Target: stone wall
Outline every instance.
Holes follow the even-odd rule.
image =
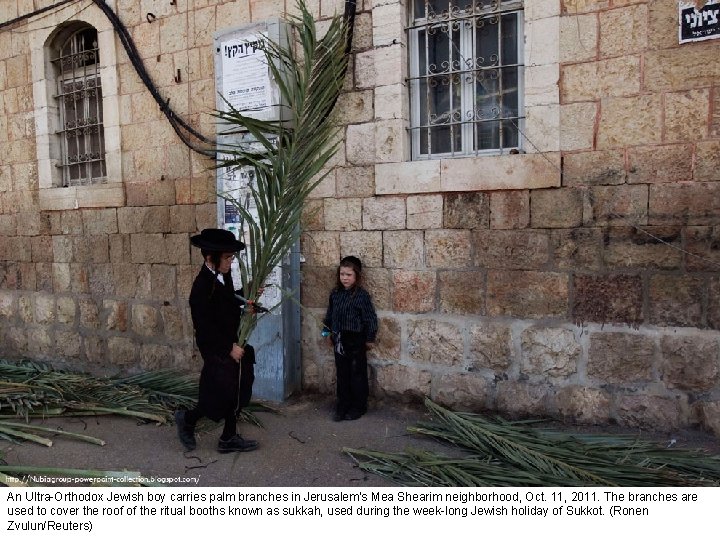
[[[331,352],[322,343],[316,318],[322,317],[339,257],[352,253],[364,259],[365,279],[381,318],[380,340],[371,354],[371,383],[374,396],[430,397],[454,407],[496,409],[515,416],[550,414],[571,421],[671,428],[697,423],[720,434],[720,101],[719,40],[677,45],[677,2],[669,0],[525,0],[525,154],[410,162],[408,126],[406,1],[359,1],[350,68],[336,114],[343,140],[326,177],[307,206],[302,236],[303,368],[304,389],[333,393],[334,373]],[[0,355],[68,361],[92,369],[197,368],[186,297],[200,258],[188,245],[189,235],[215,223],[214,175],[209,162],[181,144],[116,43],[123,205],[46,211],[38,181],[33,85],[36,80],[28,49],[31,29],[65,21],[73,12],[68,5],[59,13],[0,32]],[[212,40],[213,32],[294,10],[291,0],[179,0],[175,2],[117,0],[112,3],[129,30],[160,92],[184,119],[207,135],[215,132],[210,112],[215,100]],[[0,5],[0,21],[11,19],[43,3],[12,0]],[[312,0],[309,7],[319,20],[343,10],[343,1]]]

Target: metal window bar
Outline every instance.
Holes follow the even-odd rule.
[[[106,182],[106,173],[103,124],[101,79],[98,72],[99,56],[97,33],[94,29],[84,28],[77,31],[64,41],[61,47],[59,56],[53,60],[59,70],[57,99],[59,104],[61,127],[57,132],[62,142],[62,156],[61,165],[63,186],[79,186]]]
[[[513,149],[519,145],[519,133],[505,133],[517,129],[524,118],[520,99],[523,65],[520,60],[522,33],[522,1],[487,1],[475,0],[463,8],[447,3],[448,9],[435,13],[431,7],[432,0],[424,0],[423,17],[414,19],[409,26],[411,50],[419,51],[420,46],[424,48],[424,65],[420,65],[421,58],[416,54],[411,61],[411,72],[408,81],[411,94],[411,127],[413,159],[430,159],[434,157],[504,152],[507,141]],[[497,61],[488,67],[479,65],[477,53],[477,23],[488,24],[493,18],[496,22]],[[447,35],[448,51],[447,69],[435,71],[430,62],[430,34],[443,27]],[[515,15],[517,62],[505,64],[503,51],[503,16]],[[438,75],[442,75],[449,89],[447,110],[439,115],[433,115],[433,83],[437,83]],[[475,102],[482,86],[485,97],[496,100],[493,117],[486,118]],[[432,139],[440,133],[440,129],[450,130],[449,152],[437,152]],[[480,139],[480,129],[493,123],[492,147],[483,148]],[[481,82],[492,72],[499,83],[496,89],[489,89]],[[509,84],[503,70],[516,70],[515,84]],[[459,84],[458,95],[460,103],[456,103],[454,84]],[[453,32],[459,33],[460,38],[456,47]],[[512,94],[516,95],[515,104],[507,101]],[[459,62],[453,62],[453,54],[459,54]],[[425,85],[424,101],[419,91]],[[458,132],[462,137],[457,145],[455,140]],[[419,8],[416,4],[414,13],[419,14]]]

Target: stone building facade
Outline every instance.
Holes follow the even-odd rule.
[[[670,429],[695,424],[720,434],[720,62],[720,39],[678,44],[678,3],[674,0],[526,0],[522,3],[522,122],[520,151],[414,159],[411,133],[409,0],[362,0],[358,5],[350,67],[336,112],[343,139],[328,176],[313,194],[302,229],[303,389],[333,393],[333,355],[322,343],[318,329],[340,256],[358,254],[382,324],[378,343],[371,353],[371,386],[375,396],[429,397],[453,407],[496,410],[512,416],[547,415],[578,422]],[[189,248],[189,235],[216,224],[215,177],[208,160],[184,147],[141,82],[106,17],[88,0],[50,10],[0,31],[0,353],[6,356],[61,360],[93,369],[196,368],[187,298],[200,257]],[[215,133],[211,111],[215,102],[212,39],[215,31],[295,11],[292,1],[286,0],[118,0],[108,2],[128,29],[157,88],[179,115],[206,135]],[[84,21],[98,31],[108,174],[104,185],[58,188],[52,163],[53,145],[43,48],[66,21]],[[0,24],[55,2],[11,0],[0,3]],[[345,7],[341,0],[310,0],[309,7],[320,23]]]

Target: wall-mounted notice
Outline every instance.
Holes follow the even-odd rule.
[[[228,39],[222,42],[220,52],[222,68],[222,96],[230,104],[245,115],[260,119],[270,119],[272,115],[272,100],[271,79],[266,57],[263,48],[263,42],[267,37],[267,33],[259,33],[238,38]],[[226,104],[223,108],[228,109]]]
[[[720,38],[720,0],[710,0],[703,6],[698,8],[695,2],[679,2],[679,43],[683,43]]]

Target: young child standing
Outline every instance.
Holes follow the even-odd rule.
[[[369,294],[361,285],[362,279],[362,264],[359,258],[350,255],[342,259],[337,270],[337,284],[331,292],[327,312],[323,322],[323,333],[328,336],[334,346],[337,388],[337,403],[334,417],[335,421],[359,419],[366,411],[369,391],[367,364],[367,350],[375,340],[378,328],[377,316]]]

